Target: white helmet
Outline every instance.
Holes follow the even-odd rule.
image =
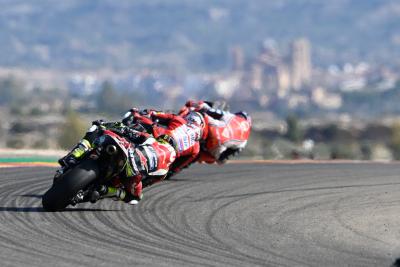
[[[197,133],[197,138],[199,141],[202,137],[204,133],[206,125],[205,122],[205,120],[202,114],[198,112],[192,111],[185,116],[186,121],[187,119],[188,126],[194,129]]]
[[[196,124],[196,125],[201,127],[202,129],[205,125],[205,123],[203,115],[201,113],[193,111],[190,111],[185,117],[186,121],[187,119],[188,124]]]

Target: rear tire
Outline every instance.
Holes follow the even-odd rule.
[[[43,195],[42,200],[42,204],[43,208],[47,211],[58,211],[63,209],[70,204],[72,198],[77,194],[79,190],[83,189],[86,187],[98,177],[99,170],[98,169],[98,165],[96,161],[89,159],[83,161],[72,169],[68,171],[60,177],[55,181],[50,189]]]

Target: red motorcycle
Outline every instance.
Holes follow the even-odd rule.
[[[226,113],[223,121],[213,119],[209,118],[208,129],[208,135],[203,144],[198,162],[204,162],[208,163],[221,162],[229,156],[241,151],[246,146],[250,133],[252,124],[251,123],[251,118],[245,113],[240,112],[235,114],[230,113]]]

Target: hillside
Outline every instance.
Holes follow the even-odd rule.
[[[241,45],[249,57],[255,53],[265,38],[274,38],[285,48],[292,39],[301,36],[307,36],[312,42],[315,63],[320,65],[362,60],[391,63],[400,55],[400,2],[391,0],[334,0],[330,1],[308,0],[278,0],[274,1],[256,0],[209,0],[199,1],[181,0],[89,1],[71,0],[65,1],[43,0],[37,1],[1,0],[0,21],[2,28],[0,35],[0,66],[21,66],[66,69],[82,69],[108,67],[123,69],[147,66],[161,68],[175,68],[179,70],[219,70],[225,68],[229,61],[229,48],[235,45]]]

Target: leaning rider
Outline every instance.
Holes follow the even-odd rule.
[[[172,163],[175,159],[176,154],[174,148],[164,139],[169,139],[164,135],[156,139],[149,134],[133,130],[119,122],[106,123],[102,121],[95,121],[85,136],[67,156],[59,160],[60,165],[65,169],[78,163],[81,158],[89,151],[94,148],[95,139],[100,135],[103,130],[110,130],[120,134],[130,141],[132,145],[128,149],[128,161],[129,163],[121,173],[119,179],[123,181],[124,189],[118,187],[106,186],[97,189],[99,198],[112,197],[117,200],[121,200],[129,204],[135,205],[139,203],[143,196],[143,182],[147,186],[163,180],[166,176]]]
[[[200,140],[206,139],[207,133],[207,122],[204,116],[198,112],[189,112],[183,116],[178,115],[171,113],[167,113],[150,110],[145,114],[132,109],[131,113],[135,121],[142,125],[152,133],[156,138],[165,134],[170,137],[169,141],[175,149],[177,158],[170,170],[170,175],[179,172],[197,159],[200,151]]]
[[[247,142],[243,142],[239,144],[232,145],[222,144],[220,140],[221,136],[211,133],[215,132],[211,128],[217,127],[218,128],[227,128],[233,117],[238,116],[243,117],[249,124],[251,127],[251,118],[246,112],[242,111],[234,113],[213,107],[215,103],[208,101],[200,101],[188,100],[179,112],[180,115],[184,115],[194,111],[199,112],[204,115],[208,122],[207,124],[209,133],[206,141],[202,144],[211,143],[217,146],[213,147],[212,151],[208,151],[203,145],[201,148],[201,155],[200,160],[209,163],[217,162],[219,164],[225,163],[227,159],[241,152]]]

